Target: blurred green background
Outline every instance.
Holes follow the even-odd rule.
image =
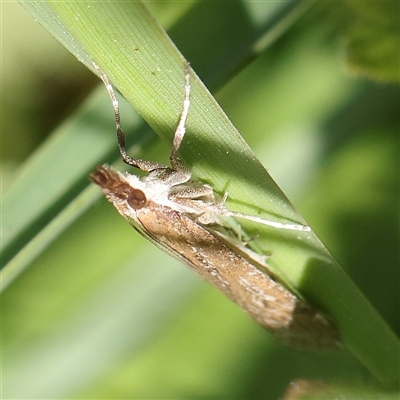
[[[284,348],[256,325],[238,308],[182,266],[139,237],[105,200],[101,199],[46,248],[24,272],[2,293],[2,393],[4,398],[125,398],[279,398],[293,379],[315,379],[350,387],[366,386],[373,381],[366,370],[346,351],[317,354],[304,354]],[[236,69],[227,73],[222,65],[214,65],[215,54],[230,54],[229,41],[222,34],[239,35],[255,29],[269,12],[279,21],[279,13],[268,3],[165,2],[148,4],[196,71],[215,94],[221,106],[294,205],[392,329],[399,335],[399,88],[385,68],[363,69],[353,63],[352,73],[345,64],[354,32],[348,22],[354,17],[353,9],[327,3],[305,8],[288,28],[282,30],[265,50],[241,57]],[[98,79],[62,47],[17,3],[2,3],[2,196],[18,176],[18,168],[52,136],[53,131],[63,122],[68,125],[81,105],[99,104],[107,115],[111,111],[103,88],[92,91],[98,83]],[[149,159],[168,153],[167,144],[154,140]],[[124,120],[135,119],[132,108],[123,106]],[[113,120],[104,116],[104,130],[113,133]]]

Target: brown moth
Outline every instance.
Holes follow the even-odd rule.
[[[190,69],[187,63],[185,71],[185,90],[183,110],[175,134],[170,159],[171,167],[154,162],[131,158],[126,154],[124,134],[121,129],[118,103],[108,79],[98,66],[94,64],[107,89],[113,103],[115,116],[119,149],[124,162],[149,174],[141,178],[128,173],[123,174],[106,165],[100,166],[90,175],[90,179],[101,188],[107,198],[124,218],[142,235],[164,251],[181,261],[235,302],[259,324],[287,345],[301,350],[314,350],[337,347],[340,342],[336,328],[325,316],[306,302],[288,290],[270,270],[264,257],[254,252],[237,238],[220,220],[220,215],[246,219],[281,229],[309,231],[309,226],[290,224],[283,224],[253,216],[229,211],[224,205],[226,195],[220,202],[216,201],[212,187],[192,180],[190,171],[178,160],[177,153],[185,134],[185,125],[190,103]]]

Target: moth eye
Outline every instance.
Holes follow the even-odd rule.
[[[145,195],[142,191],[137,189],[134,189],[130,191],[130,192],[127,199],[128,204],[134,209],[140,209],[144,207],[146,203],[146,199],[147,200]]]

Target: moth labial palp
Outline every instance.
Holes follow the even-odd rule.
[[[185,134],[186,121],[190,105],[190,66],[186,62],[185,69],[183,108],[174,137],[170,159],[171,167],[155,162],[131,158],[126,154],[124,133],[121,128],[118,103],[111,85],[106,76],[96,64],[94,65],[105,85],[112,101],[115,115],[118,145],[122,159],[125,163],[148,173],[145,177],[119,172],[106,165],[100,166],[90,175],[90,179],[101,188],[106,197],[126,220],[142,235],[164,251],[180,260],[242,308],[260,325],[289,346],[304,350],[313,350],[337,347],[340,342],[336,328],[325,316],[306,302],[288,290],[270,270],[264,258],[250,249],[224,227],[219,217],[236,217],[267,225],[279,229],[286,229],[298,231],[309,231],[309,227],[299,224],[287,224],[265,220],[255,216],[229,211],[224,204],[226,197],[217,202],[212,186],[191,180],[191,171],[176,157]]]

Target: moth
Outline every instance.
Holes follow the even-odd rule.
[[[246,219],[281,229],[308,231],[310,227],[298,224],[284,224],[245,214],[229,211],[225,206],[226,195],[217,202],[212,186],[192,180],[190,170],[178,159],[177,154],[185,134],[185,126],[190,104],[190,66],[186,63],[185,72],[183,109],[175,132],[170,159],[171,167],[155,162],[132,158],[126,153],[124,133],[121,128],[119,106],[112,87],[107,77],[95,63],[94,65],[105,85],[112,101],[115,117],[117,138],[120,154],[125,163],[148,173],[145,177],[120,172],[107,165],[98,166],[89,178],[101,188],[106,197],[123,217],[142,235],[164,251],[178,259],[236,303],[260,325],[287,345],[301,350],[314,350],[337,347],[340,342],[338,333],[333,323],[320,312],[290,291],[269,268],[265,258],[252,250],[221,222],[221,217],[230,217]]]

